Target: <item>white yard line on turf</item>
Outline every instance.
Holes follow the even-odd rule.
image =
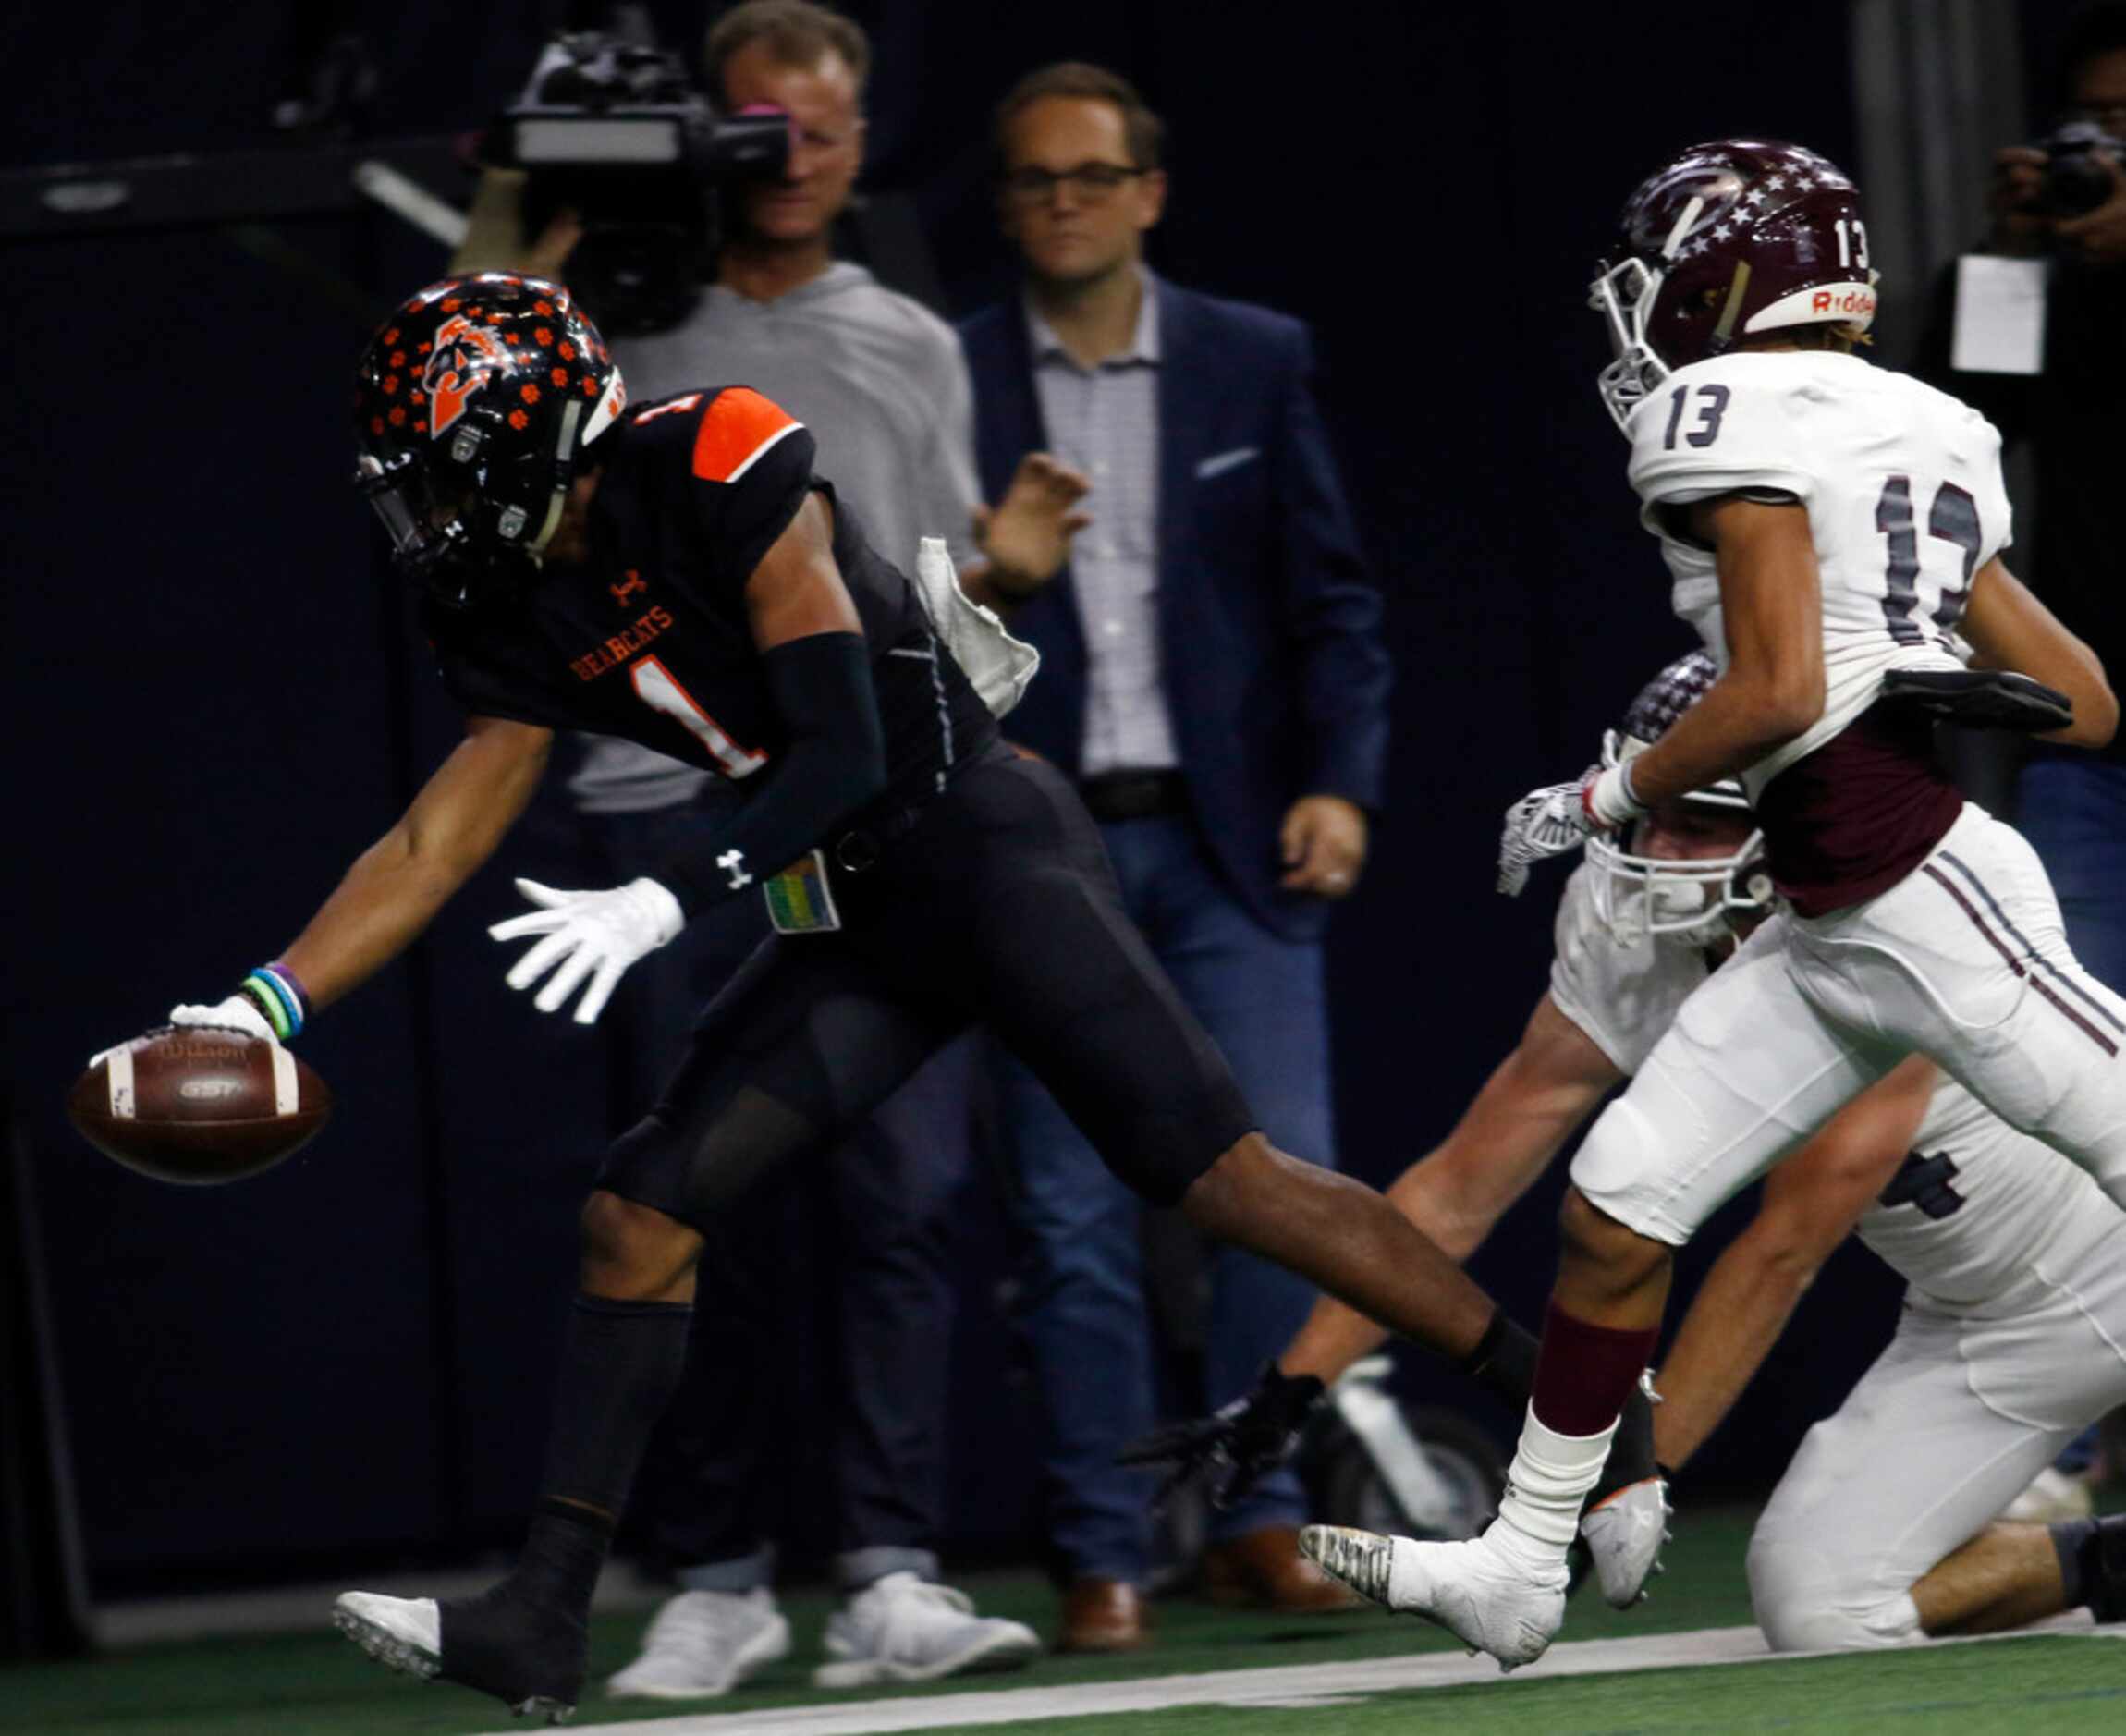
[[[1453,1651],[1330,1664],[1228,1670],[1103,1682],[954,1693],[861,1702],[685,1714],[675,1718],[572,1726],[572,1736],[858,1736],[1214,1705],[1245,1707],[1348,1704],[1365,1693],[1500,1681],[1495,1661]],[[1521,1681],[1669,1668],[1762,1662],[1774,1658],[1755,1626],[1738,1627],[1555,1644]],[[2080,1612],[2034,1629],[1976,1639],[2010,1639],[2042,1632],[2126,1638],[2126,1629],[2094,1630]],[[523,1736],[521,1725],[491,1736]],[[1787,1659],[1820,1654],[1782,1654]]]
[[[578,1726],[574,1736],[852,1736],[1057,1718],[1148,1711],[1191,1705],[1265,1705],[1314,1698],[1342,1701],[1354,1694],[1499,1679],[1497,1662],[1455,1652],[1423,1654],[1353,1662],[1238,1669],[1081,1684],[1039,1686],[858,1703],[699,1713],[670,1719]],[[1766,1655],[1764,1639],[1753,1626],[1692,1632],[1553,1645],[1539,1668],[1544,1676],[1734,1661]]]

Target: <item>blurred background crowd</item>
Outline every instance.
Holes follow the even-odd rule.
[[[568,886],[628,879],[725,799],[703,774],[617,743],[574,743],[519,837],[409,961],[304,1040],[341,1102],[330,1131],[279,1171],[230,1192],[163,1190],[96,1159],[63,1125],[59,1094],[88,1053],[287,934],[432,764],[453,725],[348,481],[347,366],[379,313],[446,269],[526,269],[566,279],[607,332],[636,400],[742,381],[788,406],[891,559],[935,533],[1045,663],[1008,732],[1079,781],[1139,923],[1285,1150],[1381,1182],[1436,1143],[1516,1033],[1546,960],[1547,925],[1489,894],[1497,812],[1521,789],[1576,771],[1647,673],[1684,647],[1591,383],[1605,356],[1583,294],[1625,191],[1692,140],[1751,132],[1808,143],[1856,177],[1884,290],[1874,353],[1979,404],[2012,442],[2021,571],[2118,672],[2126,642],[2111,503],[2126,357],[2126,6],[1930,0],[1560,14],[1358,3],[1320,9],[1113,0],[1002,11],[957,0],[458,7],[403,1],[17,18],[1,35],[39,72],[0,123],[13,355],[11,787],[17,898],[0,1353],[1,1654],[78,1644],[92,1607],[392,1567],[464,1564],[508,1545],[532,1494],[579,1198],[608,1134],[641,1112],[703,999],[759,938],[759,913],[735,905],[641,969],[593,1036],[513,1006],[483,935],[513,873]],[[1381,1517],[1363,1446],[1337,1438],[1230,1510],[1152,1510],[1153,1480],[1112,1462],[1131,1436],[1239,1395],[1306,1312],[1299,1281],[1139,1208],[1025,1073],[973,1037],[943,1053],[832,1161],[750,1199],[704,1269],[689,1381],[656,1445],[629,1534],[646,1571],[771,1621],[777,1583],[947,1579],[954,1563],[1039,1559],[1060,1593],[1051,1644],[1110,1650],[1155,1640],[1142,1598],[1168,1587],[1298,1612],[1337,1601],[1289,1548],[1304,1516]],[[2081,959],[2126,993],[2126,749],[2096,756],[1967,751],[1961,775],[2044,853]],[[1895,1281],[1849,1251],[1692,1475],[1693,1490],[1761,1489],[1876,1350]],[[539,161],[502,115],[682,112],[704,168]],[[1480,1510],[1509,1421],[1417,1359],[1380,1376]],[[1474,1262],[1490,1290],[1525,1317],[1549,1285],[1558,1174],[1523,1203]]]

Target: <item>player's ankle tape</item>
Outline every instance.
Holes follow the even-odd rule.
[[[281,1042],[289,1041],[302,1030],[308,1017],[308,999],[299,983],[286,966],[276,962],[260,966],[248,973],[238,989],[256,1005]]]

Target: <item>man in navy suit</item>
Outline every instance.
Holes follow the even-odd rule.
[[[1390,669],[1379,638],[1380,601],[1365,574],[1310,383],[1310,337],[1297,320],[1165,284],[1142,265],[1142,245],[1165,202],[1158,121],[1128,82],[1099,68],[1069,62],[1028,76],[998,111],[1002,224],[1025,262],[1024,293],[976,314],[961,329],[972,377],[984,494],[997,499],[1027,452],[1049,451],[1090,483],[1069,552],[1013,550],[997,570],[1057,573],[1045,585],[992,592],[1045,659],[1010,733],[1075,778],[1102,827],[1131,915],[1222,1050],[1280,1148],[1326,1165],[1334,1160],[1320,938],[1333,901],[1350,893],[1366,856],[1367,812],[1381,800]],[[1152,1352],[1142,1292],[1137,1205],[1029,1074],[1008,1070],[1004,1116],[1015,1159],[1015,1208],[1031,1243],[1020,1307],[1044,1407],[1051,1539],[1071,1577],[1060,1643],[1068,1650],[1140,1645],[1150,1523],[1142,1473],[1115,1467],[1115,1451],[1154,1421]],[[1205,1566],[1214,1596],[1288,1609],[1341,1607],[1341,1594],[1295,1553],[1301,1492],[1288,1472],[1215,1520]],[[1218,1249],[1212,1258],[1204,1397],[1213,1407],[1241,1395],[1305,1314],[1305,1284],[1250,1255]]]

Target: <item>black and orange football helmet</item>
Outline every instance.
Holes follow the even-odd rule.
[[[458,608],[502,593],[548,544],[588,447],[616,421],[625,402],[624,382],[600,335],[559,284],[515,274],[490,273],[443,280],[418,292],[383,323],[363,350],[356,373],[357,485],[373,506],[390,536],[395,565],[440,603]]]

